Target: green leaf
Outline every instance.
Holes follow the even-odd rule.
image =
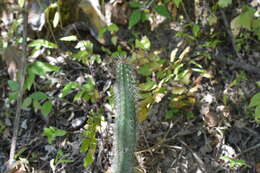
[[[258,105],[255,110],[255,116],[254,114],[256,122],[259,123],[260,123],[260,105]]]
[[[146,64],[144,65],[138,69],[138,73],[144,76],[148,76],[152,74],[152,70],[150,68],[149,64]]]
[[[73,102],[78,101],[82,98],[84,93],[86,92],[84,91],[80,91],[74,96],[73,101]]]
[[[140,48],[144,50],[149,50],[151,46],[151,43],[147,36],[143,36],[141,40],[136,40],[135,42],[135,46],[136,48]]]
[[[79,88],[80,86],[81,85],[77,82],[68,82],[70,83],[66,84],[62,90],[61,94],[61,98],[66,96],[70,93],[72,89]]]
[[[84,167],[87,168],[89,167],[92,162],[93,164],[94,158],[94,154],[90,152],[89,151],[84,159]]]
[[[47,97],[49,96],[42,92],[34,92],[30,97],[34,100],[38,100],[36,101],[41,100],[49,98]]]
[[[41,108],[41,113],[45,116],[49,116],[47,115],[51,112],[52,108],[52,104],[51,101],[47,100],[49,101],[44,102],[44,103]]]
[[[255,10],[252,8],[247,8],[247,10],[243,13],[239,15],[239,19],[238,19],[241,26],[249,30],[251,29],[252,23],[254,18],[254,14]]]
[[[144,83],[142,83],[139,85],[140,89],[144,91],[148,91],[152,89],[156,86],[156,83],[154,81],[150,80]]]
[[[232,4],[232,0],[219,0],[218,3],[219,7],[224,8]]]
[[[18,91],[20,87],[18,82],[10,80],[7,81],[9,87],[11,90],[12,91]]]
[[[51,71],[57,72],[59,69],[59,67],[43,62],[39,61],[37,61],[32,64],[30,64],[28,68],[29,72],[42,76],[43,76],[48,72],[53,72]]]
[[[26,97],[23,102],[22,105],[23,108],[26,108],[31,105],[32,101],[32,98],[30,97]]]
[[[166,17],[167,18],[171,18],[171,16],[166,6],[164,5],[158,5],[154,7],[154,10],[159,14],[162,16]]]
[[[196,37],[198,37],[200,33],[200,26],[198,24],[194,24],[192,28],[193,35]]]
[[[63,130],[58,129],[54,127],[50,126],[49,128],[44,128],[43,135],[44,137],[45,135],[48,139],[48,143],[52,143],[55,139],[57,136],[62,136],[66,135],[67,132]]]
[[[10,102],[17,99],[18,95],[18,94],[17,90],[16,92],[11,92],[8,97],[8,102]]]
[[[30,70],[28,70],[28,75],[26,79],[25,78],[25,82],[24,85],[25,89],[30,90],[33,83],[34,83],[35,79],[35,74]]]
[[[260,19],[254,19],[252,22],[252,28],[256,35],[257,35],[259,41],[260,39]]]
[[[182,2],[182,0],[172,0],[174,4],[175,4],[178,9],[179,7],[179,6]]]
[[[33,106],[35,110],[36,111],[42,108],[41,107],[41,106],[38,100],[33,100]]]
[[[73,35],[69,36],[68,36],[60,38],[61,41],[77,41],[77,39],[78,41],[77,36]]]
[[[93,43],[92,42],[83,40],[84,41],[79,41],[75,47],[76,49],[80,49],[82,51],[89,51],[85,53],[87,53],[87,55],[93,52]]]
[[[40,39],[36,40],[35,40],[28,44],[28,47],[32,47],[41,48],[39,47],[49,48],[51,49],[58,48],[57,44],[50,42],[46,40]]]
[[[129,29],[130,29],[138,23],[140,22],[142,14],[142,11],[138,9],[137,9],[133,11],[130,17],[129,22]]]
[[[258,92],[258,93],[254,95],[251,99],[249,106],[250,107],[259,106],[260,104],[260,92]]]
[[[60,20],[60,16],[59,11],[56,11],[55,15],[54,16],[53,23],[53,27],[56,28]]]
[[[119,29],[117,25],[116,24],[112,24],[107,27],[108,31],[113,32],[117,32]]]

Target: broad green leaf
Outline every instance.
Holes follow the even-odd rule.
[[[138,9],[137,9],[133,11],[130,17],[129,22],[129,29],[130,29],[138,23],[139,23],[141,19],[142,11]]]
[[[17,99],[18,95],[18,94],[17,90],[16,92],[11,92],[8,97],[8,102],[10,102]]]
[[[29,68],[28,71],[28,76],[26,77],[24,85],[25,89],[30,90],[33,83],[34,83],[35,79],[35,75]]]
[[[196,37],[198,37],[200,33],[200,28],[198,24],[194,24],[192,28],[193,35]]]
[[[238,17],[233,18],[231,22],[230,23],[231,30],[235,37],[236,36],[239,34],[241,27],[240,20],[240,16],[236,16]]]
[[[107,27],[108,29],[108,31],[113,32],[117,32],[119,29],[117,25],[116,24],[112,24]]]
[[[138,69],[138,73],[144,76],[148,76],[152,74],[152,70],[150,68],[149,64],[146,64],[142,66]]]
[[[258,105],[255,110],[255,116],[254,114],[256,122],[259,123],[260,123],[260,105]]]
[[[178,9],[179,7],[179,6],[182,2],[182,0],[172,0],[174,4],[175,4]]]
[[[232,0],[218,0],[218,3],[219,7],[224,8],[232,4]]]
[[[116,36],[112,36],[111,41],[113,44],[113,45],[117,45],[117,43],[118,37]]]
[[[28,68],[29,72],[31,72],[38,75],[43,76],[48,72],[53,72],[51,71],[57,72],[59,69],[59,67],[52,65],[41,61],[37,61],[32,64],[30,64]]]
[[[164,5],[158,5],[154,7],[154,10],[159,14],[162,16],[166,17],[167,18],[171,18],[171,16],[166,6]]]
[[[186,92],[187,92],[187,88],[184,86],[173,86],[172,89],[172,94],[180,95]]]
[[[31,105],[32,101],[32,98],[30,97],[26,97],[23,102],[22,105],[23,108],[26,108]]]
[[[83,95],[85,92],[86,91],[80,91],[74,96],[73,101],[73,102],[78,101],[81,99],[82,99]]]
[[[254,19],[252,23],[252,28],[256,35],[257,35],[259,41],[260,39],[260,19]]]
[[[213,14],[212,14],[208,17],[208,21],[209,25],[213,25],[216,24],[218,19],[217,16],[216,16]]]
[[[254,17],[254,12],[256,11],[252,8],[247,8],[247,10],[243,13],[239,15],[239,22],[241,26],[245,28],[250,30],[251,28]]]
[[[94,158],[94,153],[90,152],[89,151],[84,159],[84,167],[87,168],[89,167],[92,162],[93,164]]]
[[[44,102],[44,103],[41,108],[41,113],[45,116],[49,116],[47,115],[51,112],[52,108],[52,104],[51,101],[47,100],[49,101]]]
[[[249,106],[250,107],[259,106],[260,104],[260,92],[258,92],[258,93],[254,95],[251,99]]]
[[[260,87],[260,81],[257,81],[256,83],[257,87]]]
[[[62,90],[61,95],[61,97],[65,97],[66,96],[70,93],[72,89],[79,88],[80,86],[81,85],[77,82],[68,82],[70,83],[66,84]]]
[[[7,81],[9,87],[11,90],[12,91],[18,91],[20,87],[18,82],[10,80]]]
[[[35,110],[36,111],[42,108],[41,107],[41,106],[38,100],[33,100],[33,107]]]
[[[136,48],[140,48],[145,50],[149,50],[151,46],[151,43],[147,36],[143,36],[141,40],[135,40],[135,46]]]
[[[62,136],[66,135],[67,132],[63,130],[58,129],[54,127],[50,126],[49,128],[44,128],[43,135],[44,137],[45,135],[48,139],[48,143],[52,143],[55,139],[57,136]]]
[[[88,52],[91,53],[93,52],[93,43],[92,42],[83,40],[84,41],[79,41],[77,45],[74,47],[77,49],[79,49],[83,51],[84,50],[90,51]]]
[[[180,110],[175,108],[172,108],[170,111],[166,112],[165,117],[167,120],[171,119],[177,115],[180,114]]]
[[[50,42],[46,40],[40,39],[36,40],[35,40],[28,44],[28,47],[32,47],[41,48],[39,47],[49,48],[51,49],[58,48],[57,44]]]
[[[77,39],[78,41],[77,36],[73,35],[69,36],[68,36],[60,38],[61,41],[77,41]]]
[[[55,132],[55,136],[63,136],[67,134],[67,132],[63,130],[58,129],[56,128]]]
[[[146,91],[148,91],[154,88],[155,86],[156,88],[156,83],[154,81],[150,80],[144,83],[141,83],[139,86],[141,90]]]
[[[57,27],[60,20],[60,16],[59,11],[56,11],[56,12],[54,16],[53,23],[53,27],[56,28]]]
[[[41,100],[49,98],[47,97],[49,96],[42,92],[34,92],[30,97],[34,100]]]

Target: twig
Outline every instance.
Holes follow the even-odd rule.
[[[232,33],[228,23],[227,18],[223,10],[221,9],[220,8],[220,12],[222,16],[224,23],[226,29],[229,36],[231,40],[232,46],[236,54],[240,59],[241,57],[236,48],[235,41],[235,37],[234,39],[233,33]]]
[[[179,138],[176,139],[189,150],[192,154],[194,158],[198,164],[200,168],[201,171],[206,173],[207,172],[206,169],[205,165],[202,160],[197,154],[197,153],[194,152],[184,141]]]
[[[255,149],[260,148],[260,143],[256,144],[256,145],[249,148],[245,150],[238,154],[237,153],[237,157],[241,155],[251,151]]]
[[[235,68],[237,68],[242,69],[246,71],[251,72],[258,74],[260,74],[260,68],[258,68],[249,64],[246,63],[240,60],[241,61],[236,61],[229,58],[224,57],[221,52],[220,55],[217,56],[213,56],[214,59],[221,62],[226,64],[231,65]]]
[[[14,161],[14,159],[16,148],[17,139],[19,127],[19,125],[21,114],[21,107],[23,98],[24,88],[23,90],[24,85],[25,75],[26,64],[27,52],[27,32],[28,14],[28,4],[26,0],[23,9],[22,7],[23,19],[23,38],[22,49],[23,54],[21,58],[21,66],[19,70],[20,70],[18,78],[18,81],[20,85],[17,101],[16,113],[15,118],[13,130],[13,134],[11,142],[11,146],[9,158],[9,166],[11,166]]]
[[[186,131],[184,130],[179,132],[173,136],[171,137],[166,139],[164,138],[161,140],[156,144],[150,147],[140,151],[135,152],[137,153],[152,152],[150,151],[155,150],[163,146],[164,143],[171,141],[175,139],[177,138],[175,137],[185,136],[190,135],[195,133],[198,129],[194,129],[190,131]]]

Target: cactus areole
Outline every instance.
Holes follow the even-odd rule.
[[[115,92],[116,114],[117,114],[116,119],[115,136],[114,151],[113,173],[133,173],[134,161],[134,153],[136,145],[136,113],[135,108],[136,96],[135,79],[130,65],[125,61],[119,61],[116,68],[116,81]]]

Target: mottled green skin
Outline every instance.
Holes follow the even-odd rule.
[[[116,73],[117,71],[117,80],[115,92],[116,98],[116,104],[117,114],[115,132],[115,153],[114,160],[113,173],[133,173],[134,161],[134,153],[136,145],[136,123],[135,104],[136,98],[135,100],[136,95],[135,88],[135,82],[132,71],[130,65],[125,62],[120,62],[117,66]]]

